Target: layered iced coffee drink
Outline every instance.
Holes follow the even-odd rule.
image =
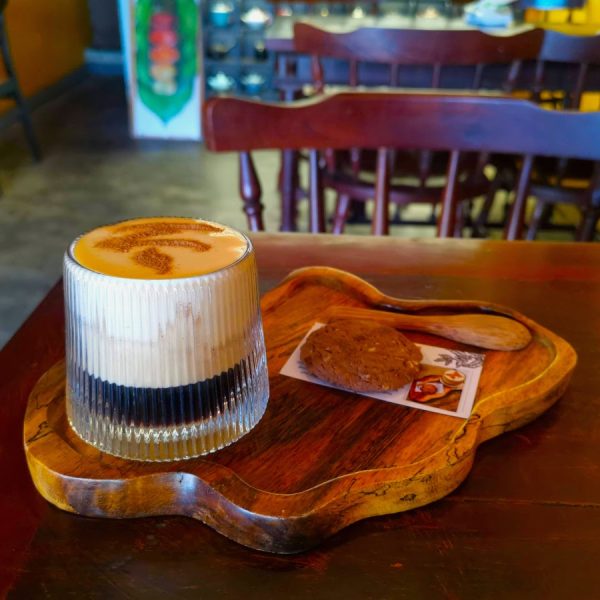
[[[268,399],[268,377],[259,304],[255,259],[251,243],[243,234],[224,226],[202,220],[178,218],[152,218],[127,221],[95,229],[74,241],[65,255],[64,271],[67,330],[67,413],[72,427],[82,439],[108,453],[127,458],[146,460],[170,460],[197,456],[226,446],[248,432],[263,415]]]

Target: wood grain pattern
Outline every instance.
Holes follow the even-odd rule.
[[[382,92],[346,92],[313,98],[292,104],[261,102],[230,97],[212,97],[205,103],[203,120],[206,148],[215,151],[247,151],[285,147],[289,149],[344,149],[356,147],[369,148],[389,147],[402,149],[474,151],[527,154],[599,160],[600,148],[589,140],[600,138],[600,117],[597,112],[549,111],[525,100],[504,97],[446,93],[410,93],[386,91]]]
[[[271,380],[271,400],[264,418],[253,431],[233,446],[203,458],[168,464],[137,463],[108,456],[81,442],[69,428],[64,415],[64,364],[55,365],[38,383],[31,395],[25,419],[24,439],[28,465],[37,488],[46,499],[65,510],[91,516],[118,517],[179,514],[197,518],[228,537],[253,548],[282,553],[297,552],[312,547],[331,534],[356,521],[371,516],[399,512],[427,504],[450,493],[468,475],[479,443],[533,420],[562,395],[576,362],[576,352],[563,339],[514,311],[484,302],[454,301],[405,301],[387,297],[361,279],[333,269],[313,267],[294,272],[278,287],[264,296],[262,304]],[[477,400],[471,419],[463,420],[401,407],[287,378],[278,374],[290,353],[318,316],[332,306],[382,307],[407,313],[441,315],[476,311],[510,316],[528,326],[534,337],[528,348],[513,353],[488,351]],[[469,348],[439,338],[411,333],[413,339],[453,348]]]

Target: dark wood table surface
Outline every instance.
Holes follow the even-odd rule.
[[[255,239],[262,291],[273,288],[291,269],[311,265],[329,265],[357,273],[387,293],[405,298],[482,299],[512,306],[572,342],[580,358],[567,394],[534,423],[489,441],[479,449],[472,472],[459,489],[446,498],[416,511],[362,521],[335,535],[314,551],[294,556],[269,555],[241,547],[196,521],[175,517],[116,520],[83,518],[57,510],[38,495],[30,481],[22,447],[22,423],[28,394],[39,377],[64,354],[62,289],[58,283],[0,354],[0,592],[11,598],[343,598],[598,598],[600,582],[600,245],[456,240],[404,241],[388,238],[313,236],[298,234],[256,234]]]

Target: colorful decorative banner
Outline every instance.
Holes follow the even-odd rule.
[[[197,62],[198,8],[194,0],[138,0],[135,11],[136,61],[137,85],[142,102],[166,124],[177,115],[191,98],[194,79],[197,72]]]

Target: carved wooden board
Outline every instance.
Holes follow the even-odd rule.
[[[82,442],[68,427],[64,403],[64,362],[56,365],[42,377],[31,394],[25,419],[24,440],[29,468],[37,489],[46,499],[62,509],[87,516],[119,518],[175,514],[194,517],[241,544],[270,552],[291,553],[306,550],[349,524],[371,516],[404,511],[435,501],[453,491],[469,473],[479,443],[531,421],[553,404],[563,393],[576,363],[576,353],[566,341],[522,315],[505,308],[481,302],[457,301],[404,301],[387,297],[365,282],[349,274],[329,268],[313,267],[294,272],[279,286],[265,295],[262,304],[272,394],[265,416],[251,432],[235,444],[206,457],[171,463],[143,463],[111,457]],[[403,407],[279,375],[280,369],[306,332],[326,309],[338,305],[380,308],[417,314],[454,314],[464,312],[483,312],[509,315],[528,326],[534,338],[527,348],[514,352],[487,351],[475,406],[468,420]],[[416,341],[451,348],[474,350],[470,347],[425,334],[406,333]]]

